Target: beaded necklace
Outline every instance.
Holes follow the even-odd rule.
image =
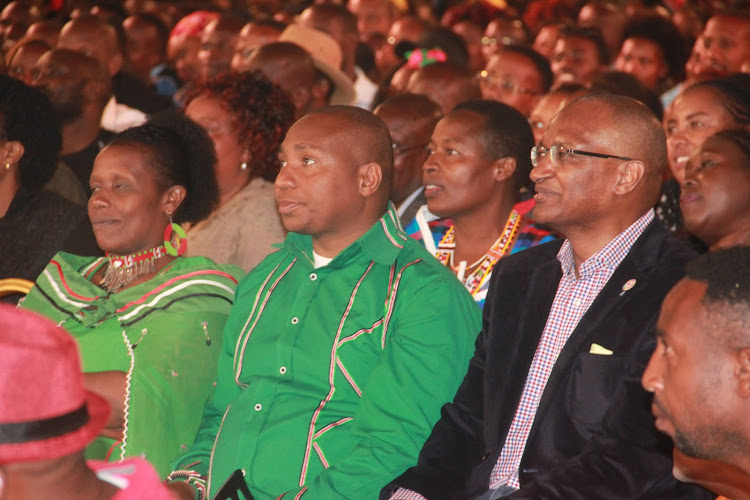
[[[492,269],[499,259],[508,254],[516,241],[523,218],[516,210],[512,210],[502,233],[487,253],[474,263],[467,266],[464,260],[457,267],[453,263],[453,256],[455,248],[454,226],[451,226],[439,244],[437,249],[436,256],[443,264],[449,266],[463,283],[472,295],[479,291],[491,274]],[[464,277],[466,269],[474,269],[468,275]]]
[[[108,265],[100,284],[104,288],[110,293],[114,292],[130,284],[136,278],[154,272],[156,268],[155,261],[162,258],[168,254],[163,244],[152,249],[137,253],[123,256],[106,254]]]

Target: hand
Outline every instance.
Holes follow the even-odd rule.
[[[174,500],[195,500],[196,496],[196,492],[195,488],[184,482],[178,481],[171,483],[167,484],[167,488],[171,494]]]

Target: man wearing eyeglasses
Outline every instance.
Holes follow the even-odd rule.
[[[692,253],[670,237],[655,219],[652,207],[658,198],[666,154],[665,137],[657,119],[643,105],[627,97],[596,95],[575,99],[552,120],[540,143],[533,149],[531,178],[536,188],[534,217],[567,237],[502,259],[495,269],[484,309],[483,325],[467,375],[453,401],[442,408],[442,416],[422,449],[418,463],[384,489],[380,498],[411,500],[524,498],[543,499],[690,499],[713,498],[700,488],[679,483],[671,475],[672,462],[670,445],[655,430],[650,412],[650,397],[638,382],[656,342],[652,332],[663,297],[681,276]]]

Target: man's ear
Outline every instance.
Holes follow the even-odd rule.
[[[173,215],[186,197],[186,188],[181,185],[174,185],[167,190],[164,195],[163,202],[164,211],[169,215]]]
[[[496,160],[492,166],[493,172],[493,177],[495,181],[505,181],[511,178],[517,167],[515,158],[511,157],[505,157]]]
[[[108,61],[106,65],[108,74],[112,77],[118,73],[121,69],[123,65],[124,61],[123,55],[116,51]]]
[[[736,378],[738,383],[737,388],[738,395],[742,398],[750,398],[750,347],[739,348],[737,355],[738,365],[735,371]]]
[[[25,149],[22,143],[18,141],[6,141],[1,149],[2,155],[0,158],[0,168],[4,169],[5,165],[16,165],[24,155]]]
[[[357,172],[360,194],[364,197],[369,197],[378,191],[383,181],[383,172],[381,166],[376,162],[369,162],[358,167]]]
[[[617,182],[614,189],[616,194],[623,195],[633,191],[643,178],[645,174],[645,165],[640,160],[631,160],[621,163],[617,168],[617,174],[618,172]]]

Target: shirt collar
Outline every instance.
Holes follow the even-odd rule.
[[[617,268],[628,253],[635,242],[654,218],[653,208],[648,211],[624,231],[618,235],[605,246],[580,265],[578,275],[583,278],[588,276],[600,269],[607,267],[612,269]],[[566,238],[558,253],[557,258],[561,265],[563,273],[566,277],[574,276],[574,269],[575,263],[572,246]]]
[[[333,266],[346,264],[357,257],[360,253],[364,253],[368,258],[382,264],[389,265],[393,264],[408,238],[400,225],[397,212],[393,203],[389,201],[387,211],[365,234],[337,255],[329,265]],[[285,241],[285,248],[295,256],[303,256],[312,263],[312,236],[290,232]]]

